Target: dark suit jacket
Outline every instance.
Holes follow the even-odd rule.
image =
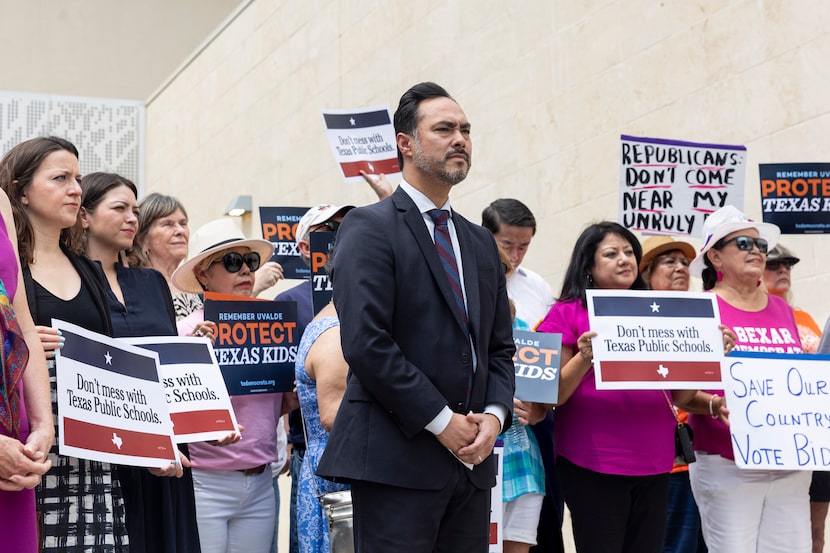
[[[406,192],[399,188],[392,196],[378,203],[349,211],[338,232],[333,261],[334,300],[341,322],[341,338],[344,355],[350,367],[348,385],[317,472],[321,476],[338,480],[359,480],[417,489],[442,489],[459,462],[424,427],[446,406],[458,413],[481,412],[487,404],[501,404],[511,414],[514,389],[513,343],[504,272],[492,234],[453,212],[453,219],[461,250],[470,329],[477,362],[470,404],[465,405],[472,351],[453,306],[453,295],[433,242],[419,210]],[[494,486],[496,466],[492,455],[468,474],[478,489]]]

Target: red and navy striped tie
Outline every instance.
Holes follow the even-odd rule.
[[[452,290],[456,305],[465,333],[469,334],[468,320],[460,278],[455,255],[448,227],[449,210],[433,209],[427,212],[434,222],[434,236],[435,246],[449,281]]]

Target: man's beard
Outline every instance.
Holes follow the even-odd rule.
[[[416,141],[416,147],[414,152],[413,163],[417,168],[429,176],[439,181],[453,186],[464,180],[471,166],[468,153],[462,150],[457,150],[447,153],[442,160],[438,160],[426,156]],[[455,169],[447,169],[446,161],[448,157],[462,152],[466,157],[467,161],[466,165]]]

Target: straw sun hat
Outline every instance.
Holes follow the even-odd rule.
[[[650,236],[642,242],[642,247],[643,253],[639,268],[640,273],[646,270],[654,258],[668,251],[679,250],[689,260],[695,259],[696,251],[693,245],[687,242],[676,240],[669,236]]]
[[[693,276],[700,277],[705,266],[704,260],[706,253],[721,239],[734,232],[747,229],[754,229],[758,231],[760,237],[767,241],[769,250],[774,247],[780,237],[780,228],[775,224],[754,222],[734,206],[728,205],[712,213],[703,224],[703,243],[700,252],[690,265],[690,272]]]
[[[172,278],[173,285],[181,291],[193,293],[202,293],[203,289],[195,275],[194,270],[203,260],[218,252],[237,247],[248,247],[251,251],[258,252],[263,263],[267,262],[275,251],[272,242],[260,239],[247,239],[235,221],[229,218],[222,218],[207,223],[194,232],[190,239],[188,259],[173,273]]]

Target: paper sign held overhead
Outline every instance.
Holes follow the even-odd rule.
[[[382,173],[391,178],[399,177],[401,169],[398,164],[396,139],[389,106],[375,106],[373,107],[346,109],[323,109],[322,113],[328,140],[336,161],[340,168],[346,182],[358,182],[363,180],[360,170],[376,175]]]

